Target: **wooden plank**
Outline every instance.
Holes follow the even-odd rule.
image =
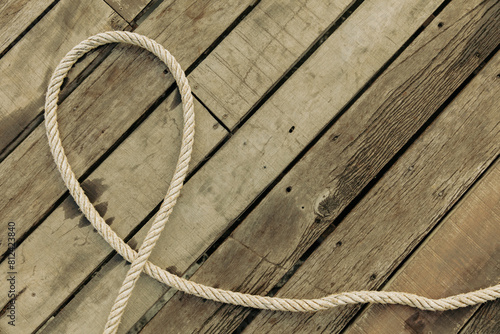
[[[423,123],[467,77],[479,63],[474,59],[476,54],[491,52],[496,46],[496,37],[499,27],[495,17],[498,6],[493,2],[486,3],[475,9],[479,2],[453,1],[438,17],[436,23],[428,27],[340,120],[276,186],[195,274],[192,280],[223,288],[255,293],[267,293],[296,262],[309,247],[348,204],[380,170]],[[165,324],[166,318],[171,329],[182,328],[186,332],[230,331],[237,327],[250,310],[208,302],[182,294],[177,294],[144,329],[143,333],[153,332]],[[438,24],[441,20],[447,23],[446,31],[442,31]],[[483,27],[486,35],[475,33],[477,27]],[[299,86],[305,88],[311,86],[306,83]],[[182,316],[196,313],[196,317]],[[324,194],[329,194],[325,201]]]
[[[0,124],[0,153],[4,150],[11,141],[42,112],[43,108],[46,89],[53,71],[61,59],[72,47],[91,35],[104,31],[124,29],[127,25],[108,5],[101,0],[93,0],[83,2],[61,1],[28,32],[6,55],[0,59]],[[81,64],[71,72],[70,81],[76,77],[85,67],[93,57],[86,58],[85,64]]]
[[[194,70],[190,77],[194,92],[208,107],[221,120],[231,129],[297,60],[318,37],[345,11],[352,0],[320,0],[304,1],[287,0],[283,1],[263,0],[224,40],[203,63]]]
[[[498,328],[500,328],[500,301],[496,299],[496,301],[483,305],[479,310],[473,317],[469,323],[459,332],[462,334],[473,334],[477,333],[486,334],[494,334],[498,333]]]
[[[16,38],[22,34],[55,0],[6,0],[0,3],[0,54],[2,54]]]
[[[179,95],[175,92],[158,107],[158,111],[150,116],[97,170],[82,184],[105,220],[124,238],[130,231],[130,226],[135,226],[149,213],[166,191],[169,180],[174,171],[182,134],[182,108]],[[44,237],[40,239],[28,237],[16,251],[18,261],[17,276],[19,280],[15,289],[25,292],[19,294],[16,300],[16,329],[21,333],[30,333],[42,324],[79,285],[91,272],[81,267],[91,264],[90,269],[96,268],[110,253],[110,248],[82,215],[72,198],[66,198],[46,219],[37,229],[35,234]],[[200,144],[194,149],[191,170],[202,160],[213,146],[227,133],[200,104],[196,101],[197,118],[196,131]],[[80,329],[87,333],[102,332],[104,324],[96,323],[96,331],[88,331],[91,326],[87,324]],[[7,331],[10,327],[6,321],[0,321],[0,332]],[[113,263],[126,270],[125,263],[118,261]],[[103,299],[105,295],[101,292],[93,298]],[[6,260],[0,266],[7,272]],[[3,297],[0,304],[5,305],[8,299]],[[125,321],[134,321],[134,315]],[[57,254],[57,260],[51,254]],[[109,289],[109,295],[115,294]],[[71,330],[64,333],[75,333]]]
[[[500,116],[495,98],[500,92],[497,75],[500,64],[500,54],[498,54],[412,145],[395,164],[325,240],[276,295],[299,298],[316,297],[342,291],[377,289],[440,220],[460,197],[500,153]],[[355,305],[312,314],[297,314],[270,312],[261,312],[242,333],[291,332],[295,333],[340,332],[361,306]],[[454,275],[465,275],[452,279],[456,282],[470,281],[470,287],[479,288],[471,276],[480,277],[487,286],[498,282],[498,256],[492,258],[485,256],[484,268],[480,263]],[[430,297],[441,297],[436,290],[427,287],[437,275],[448,275],[428,263],[421,269],[428,276],[424,286],[409,281],[406,287],[423,291]],[[444,282],[443,289],[445,295],[468,290],[467,283],[456,290]],[[498,243],[483,246],[484,251],[494,255],[498,255]],[[482,233],[478,232],[471,243],[480,243]],[[411,318],[416,326],[407,332],[414,333],[420,321]],[[447,254],[449,261],[455,262],[450,259],[461,254]],[[479,274],[472,272],[477,269],[486,270]],[[499,2],[491,1],[488,5],[495,6]],[[484,252],[476,244],[477,252]],[[457,258],[457,266],[464,265]],[[467,313],[467,308],[456,312]],[[441,317],[448,317],[448,313],[443,313]],[[412,314],[416,311],[407,309]],[[494,267],[489,269],[488,263]]]
[[[500,225],[498,221],[500,214],[500,160],[491,169],[474,187],[417,251],[406,261],[404,265],[382,290],[391,291],[404,291],[426,296],[441,297],[475,290],[496,284],[500,279],[500,251],[497,237],[500,233]],[[426,312],[407,307],[396,307],[377,305],[370,305],[352,325],[348,327],[346,333],[411,333],[415,332],[456,333],[479,307],[470,307],[454,312]]]
[[[164,73],[166,66],[148,52],[135,47],[119,45],[113,51],[78,87],[60,106],[58,115],[63,144],[76,175],[80,176],[106,152],[142,114],[146,112],[173,82],[172,76]],[[18,238],[28,231],[45,215],[53,209],[54,203],[67,191],[50,155],[42,123],[0,165],[0,229],[5,228],[8,221],[17,221]],[[181,64],[184,69],[190,66],[201,54],[247,6],[250,0],[232,1],[229,7],[225,1],[217,0],[210,1],[201,6],[193,6],[194,0],[184,0],[169,4],[161,4],[156,15],[149,16],[136,31],[147,35],[167,47]],[[6,243],[0,243],[0,255],[6,251]],[[205,31],[202,37],[200,30]],[[197,15],[203,16],[196,19]]]
[[[152,257],[152,261],[175,272],[184,272],[256,197],[296,156],[315,135],[341,108],[403,43],[413,32],[410,28],[417,29],[434,9],[426,2],[397,8],[391,15],[407,17],[411,11],[419,13],[407,30],[395,30],[389,25],[383,25],[378,29],[357,24],[380,14],[384,9],[372,10],[377,7],[369,3],[346,24],[343,30],[323,44],[322,49],[297,71],[290,83],[283,86],[283,91],[270,100],[268,105],[260,110],[244,127],[240,129],[222,149],[188,182],[170,220],[171,225],[167,227],[168,233],[164,234]],[[338,57],[345,66],[349,67],[361,61],[364,65],[359,75],[344,82],[333,83],[331,78],[342,77],[343,67],[334,62],[329,66],[316,66],[335,55],[334,50],[340,50],[336,45],[344,45],[352,32],[365,37],[350,51],[360,54],[360,58]],[[304,105],[312,100],[308,97],[290,99],[297,87],[301,87],[307,77],[309,82],[325,71],[331,75],[318,82],[323,89],[337,85],[344,87],[334,104],[322,95],[317,96],[316,108],[297,108],[295,104]],[[93,249],[80,249],[78,261],[80,270],[90,274],[95,267]],[[136,226],[138,219],[133,223],[122,223],[116,227],[120,235],[124,235]],[[66,248],[55,247],[50,251],[53,261],[66,256]],[[32,237],[43,248],[46,243],[43,233],[35,231]],[[79,318],[79,313],[72,313],[65,321],[77,322],[84,321],[88,322],[88,318]],[[123,277],[106,275],[106,279],[115,281],[117,288]],[[376,62],[369,51],[382,48]],[[158,283],[147,281],[152,285],[146,290],[163,289]],[[103,304],[114,298],[113,294],[101,296]],[[97,318],[107,311],[91,308]],[[145,298],[138,303],[147,310],[149,301]],[[33,268],[37,262],[31,261],[24,264],[25,268]],[[389,38],[398,44],[387,46],[384,38]],[[80,285],[78,278],[72,278],[71,284]],[[326,108],[333,108],[333,114],[323,113]],[[55,231],[60,239],[66,230]],[[289,130],[293,124],[302,124],[293,131]],[[155,206],[161,197],[152,200],[151,206]],[[286,114],[292,107],[300,112]],[[99,287],[112,285],[107,280]],[[54,267],[63,267],[64,263],[60,264],[54,263]],[[313,84],[308,89],[318,89]],[[282,121],[287,114],[287,123]],[[438,7],[439,2],[435,2],[433,6]],[[133,204],[127,209],[134,210]],[[106,191],[101,187],[99,193]]]
[[[133,24],[137,17],[149,4],[153,0],[104,0],[110,6],[122,17],[129,23]]]

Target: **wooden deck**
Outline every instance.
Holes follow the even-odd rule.
[[[438,298],[491,286],[500,282],[500,2],[496,0],[152,0],[7,0],[0,3],[0,267],[0,333],[100,333],[129,266],[94,230],[67,192],[49,151],[43,120],[43,103],[49,79],[58,62],[76,43],[96,33],[111,30],[135,31],[154,39],[170,50],[186,71],[195,96],[196,134],[190,173],[179,200],[150,260],[171,272],[211,286],[248,293],[296,298],[315,298],[342,291],[363,290],[403,291]],[[164,65],[147,52],[131,46],[109,45],[89,54],[73,68],[61,94],[59,125],[67,155],[88,196],[109,225],[134,249],[138,249],[167,189],[181,141],[182,110],[174,81]],[[177,292],[143,274],[134,291],[118,333],[500,333],[500,300],[454,311],[426,312],[403,306],[362,305],[342,307],[313,314],[270,312],[220,304]],[[15,328],[9,324],[11,283],[6,278],[15,270]],[[15,224],[16,245],[14,270],[9,262],[8,231]]]

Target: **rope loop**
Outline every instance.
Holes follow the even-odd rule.
[[[81,42],[66,54],[54,71],[47,90],[45,105],[45,125],[49,146],[55,162],[65,184],[78,206],[93,226],[112,248],[131,264],[108,318],[104,333],[113,334],[117,332],[119,324],[133,289],[142,272],[171,287],[192,295],[219,302],[267,310],[298,312],[314,312],[350,304],[370,303],[406,305],[424,310],[433,311],[451,310],[482,303],[500,298],[500,284],[484,289],[439,299],[433,299],[402,292],[366,291],[343,292],[316,299],[291,299],[247,294],[210,287],[190,281],[169,272],[148,261],[150,255],[170,215],[182,188],[187,173],[194,140],[194,109],[192,92],[184,72],[178,62],[163,46],[151,39],[136,33],[121,31],[111,31],[95,35]],[[177,84],[181,95],[183,111],[183,133],[181,147],[175,171],[162,204],[146,237],[138,252],[125,243],[105,222],[86,195],[71,168],[63,148],[57,122],[57,104],[61,86],[70,69],[81,56],[98,47],[110,43],[123,43],[138,46],[151,52],[166,64]]]

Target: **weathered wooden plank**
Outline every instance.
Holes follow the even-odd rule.
[[[420,13],[406,30],[395,30],[389,23],[376,29],[358,24],[387,10],[368,4],[345,24],[346,28],[323,44],[322,49],[296,72],[290,83],[283,86],[283,92],[279,93],[246,124],[228,142],[187,184],[170,220],[171,225],[167,227],[168,233],[163,235],[152,256],[152,261],[177,273],[185,271],[256,197],[295,157],[315,135],[341,108],[403,43],[413,32],[410,28],[417,29],[433,10],[427,1],[408,6],[394,6],[393,17],[407,16],[414,11]],[[335,103],[322,94],[316,95],[315,108],[299,108],[296,104],[304,106],[311,102],[310,96],[290,100],[298,86],[302,87],[305,78],[309,78],[306,82],[312,82],[312,78],[324,73],[331,74],[317,83],[320,89],[335,86],[340,92]],[[345,45],[351,32],[366,37],[352,47],[351,52],[360,54],[360,58],[338,57],[341,61],[330,66],[318,66],[335,55],[336,45]],[[363,63],[362,73],[343,82],[333,83],[331,78],[342,76],[342,66],[337,65],[353,66],[359,62]],[[79,254],[80,269],[90,273],[94,267],[92,260],[83,260],[94,255],[81,250]],[[110,279],[117,288],[123,277],[106,275],[106,282],[96,283],[97,289],[111,286]],[[88,320],[77,313],[68,313],[64,321],[80,323]],[[365,61],[372,58],[370,50],[383,49],[375,62]],[[151,294],[154,289],[165,289],[156,283],[145,280],[151,284],[147,289]],[[386,37],[398,43],[384,48]],[[114,295],[102,296],[102,304],[110,302]],[[101,318],[102,309],[91,308],[97,318]],[[90,303],[92,289],[83,288]],[[137,303],[147,309],[148,297]],[[53,249],[58,254],[64,257],[65,249]],[[38,234],[38,244],[43,244],[43,235]],[[315,91],[318,87],[309,84],[307,88]],[[333,109],[332,115],[322,111],[329,108]],[[33,267],[35,263],[25,263],[26,267]],[[118,229],[133,228],[120,225]],[[73,300],[82,302],[84,297]],[[435,2],[433,6],[438,7],[439,2]],[[344,87],[344,91],[339,90],[340,85]],[[296,113],[287,113],[293,109]],[[290,131],[295,124],[295,129]]]
[[[0,153],[43,110],[45,94],[52,72],[64,55],[75,45],[89,36],[99,32],[110,30],[121,30],[127,26],[126,22],[122,19],[105,3],[101,0],[92,0],[83,2],[61,1],[28,32],[6,55],[0,59],[0,123]],[[80,73],[85,66],[79,66],[71,74],[70,80]],[[88,64],[92,57],[87,58],[85,64]]]
[[[326,239],[276,295],[301,298],[316,297],[342,291],[377,289],[446,213],[500,152],[500,116],[495,98],[500,93],[500,87],[497,76],[500,63],[500,54],[495,57],[412,145],[396,163]],[[243,332],[248,333],[287,332],[300,333],[339,332],[359,309],[360,305],[355,305],[312,314],[297,314],[265,312],[260,313]],[[463,281],[470,281],[470,287],[479,288],[470,276],[482,276],[470,271],[482,269],[486,271],[482,282],[489,286],[498,282],[498,259],[486,256],[485,260],[495,268],[483,267],[480,263],[456,275],[464,275]],[[408,282],[407,288],[423,291],[434,298],[440,297],[434,289]],[[429,276],[447,275],[439,272],[439,268],[425,265],[422,269]],[[483,246],[484,251],[498,256],[497,244]],[[444,282],[443,290],[446,295],[458,291]],[[481,241],[481,232],[471,241],[475,243]],[[448,260],[453,263],[453,254],[447,254]],[[463,292],[468,289],[465,283],[459,290]],[[497,1],[491,1],[489,5],[497,5]],[[458,284],[462,283],[459,277],[455,279]],[[468,309],[456,311],[466,313]],[[408,332],[414,332],[418,325]]]
[[[426,296],[439,297],[477,290],[497,283],[500,278],[500,251],[497,237],[500,233],[500,225],[498,221],[500,214],[500,161],[498,161],[487,174],[473,188],[416,252],[406,261],[404,265],[382,290],[391,291],[404,291]],[[472,307],[454,312],[426,312],[407,307],[400,307],[376,305],[370,305],[352,325],[348,327],[346,333],[412,333],[416,332],[449,333],[457,333],[479,307]],[[478,322],[483,317],[488,317],[487,313],[477,317]]]
[[[191,73],[190,78],[194,91],[215,114],[230,128],[236,124],[277,80],[288,70],[307,49],[334,21],[349,5],[352,0],[328,1],[321,0],[303,1],[288,0],[284,1],[263,0],[224,40],[203,63]]]
[[[147,7],[149,3],[154,0],[104,0],[110,6],[122,17],[129,23],[133,23],[137,16]]]
[[[55,0],[8,0],[0,2],[0,54],[2,54],[8,46],[34,22]]]
[[[76,176],[82,175],[141,116],[173,82],[171,76],[164,73],[166,66],[149,53],[138,48],[119,45],[113,51],[78,87],[60,106],[58,118],[64,145]],[[17,221],[18,238],[31,228],[38,220],[49,212],[58,198],[64,194],[66,190],[48,149],[43,123],[27,137],[0,165],[0,229],[5,228],[8,221]],[[215,0],[204,3],[204,6],[193,6],[196,0],[184,0],[169,4],[161,4],[157,13],[148,17],[136,31],[147,35],[167,47],[185,69],[194,62],[201,54],[247,6],[250,0],[232,1],[229,6],[225,1]],[[6,243],[0,243],[0,255],[6,251]]]
[[[166,191],[169,180],[174,170],[182,133],[182,108],[179,95],[175,93],[165,100],[151,116],[119,146],[112,156],[103,163],[83,184],[95,206],[107,221],[122,238],[149,213]],[[19,280],[15,289],[25,291],[16,298],[16,329],[21,333],[28,333],[40,326],[79,285],[110,253],[111,249],[83,216],[71,198],[66,198],[61,205],[56,208],[36,230],[35,237],[28,237],[16,251],[18,260],[17,276]],[[197,112],[196,132],[200,143],[195,149],[191,169],[206,156],[209,151],[227,133],[197,101],[195,105]],[[0,332],[7,331],[10,327],[6,321],[0,321]],[[0,265],[3,273],[8,271],[6,260]],[[89,334],[90,325],[86,325],[80,329]],[[93,298],[104,299],[103,291]],[[2,296],[0,304],[5,305],[8,299]],[[126,270],[125,263],[113,262]],[[103,330],[104,323],[98,326],[98,332]],[[136,321],[132,315],[126,321]],[[75,333],[72,329],[63,333]],[[90,271],[85,269],[85,265],[90,266]],[[113,295],[113,291],[109,289],[109,294]]]
[[[475,60],[476,54],[480,55],[495,50],[499,23],[494,19],[498,14],[498,5],[491,1],[475,9],[479,2],[453,1],[438,17],[438,21],[427,28],[361,98],[270,193],[194,275],[192,280],[224,288],[255,293],[267,293],[291,267],[347,205],[380,170],[423,123],[469,75],[479,63]],[[165,324],[165,319],[169,319],[169,326],[174,329],[181,328],[187,332],[199,331],[204,332],[230,331],[235,328],[248,313],[247,309],[238,308],[202,301],[195,297],[179,294],[144,328],[144,333],[153,332]],[[444,32],[438,23],[442,21],[448,25]],[[196,317],[182,317],[195,312]],[[310,86],[304,83],[303,90]],[[478,27],[486,33],[479,33]],[[238,257],[246,259],[239,262]]]
[[[485,334],[494,334],[498,333],[498,328],[500,328],[500,301],[496,299],[496,301],[483,305],[479,310],[473,317],[469,323],[459,332],[462,334],[474,334],[478,333]]]

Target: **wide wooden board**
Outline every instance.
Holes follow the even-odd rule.
[[[58,115],[63,144],[74,171],[78,177],[83,174],[148,110],[173,82],[172,76],[165,72],[166,66],[148,52],[135,47],[118,45],[113,51],[78,87],[59,107]],[[0,165],[0,229],[5,227],[9,221],[17,221],[19,239],[53,209],[54,204],[66,191],[49,151],[44,127],[41,123]],[[150,15],[136,31],[149,36],[168,48],[184,68],[189,67],[201,54],[247,6],[250,0],[232,1],[230,7],[225,1],[217,0],[209,1],[203,6],[191,6],[196,0],[182,0],[171,4],[163,3],[157,9],[156,15]],[[0,255],[6,251],[6,244],[0,235]],[[204,31],[203,36],[199,34],[200,29]],[[230,15],[221,10],[223,7]]]
[[[479,8],[473,9],[478,3],[455,1],[440,14],[434,24],[430,25],[371,88],[302,160],[297,167],[278,184],[236,230],[223,246],[216,251],[193,277],[195,281],[230,289],[260,293],[267,293],[293,265],[326,228],[424,122],[432,115],[479,63],[474,55],[493,51],[496,45],[495,39],[499,26],[494,20],[495,12],[484,10],[494,5],[490,2]],[[169,318],[173,328],[182,328],[188,331],[213,331],[234,329],[249,311],[204,301],[180,293],[144,330],[154,332]],[[479,25],[492,32],[488,36],[477,33]],[[181,317],[178,312],[185,315],[196,312],[197,317]],[[441,29],[440,21],[447,23],[446,32]],[[469,22],[470,26],[464,27],[464,22]],[[436,70],[441,69],[438,76]]]
[[[494,285],[500,281],[500,251],[497,237],[500,233],[500,225],[498,221],[500,214],[500,161],[497,161],[483,178],[477,183],[411,257],[406,260],[404,265],[384,287],[384,291],[403,291],[436,298],[472,291]],[[457,333],[475,312],[479,306],[466,308],[462,310],[447,312],[425,312],[409,307],[370,305],[347,329],[346,333],[408,333],[421,332],[444,333]],[[484,313],[482,317],[488,317]]]
[[[95,0],[79,2],[64,0],[55,5],[9,52],[0,59],[0,124],[0,153],[42,112],[48,83],[53,71],[61,59],[72,47],[88,37],[102,31],[115,30],[122,30],[127,26],[126,22],[121,18],[105,3],[101,0]],[[71,74],[70,80],[77,76],[85,67],[80,64]],[[85,64],[93,57],[87,57]]]
[[[314,298],[342,291],[377,289],[429,232],[500,153],[500,116],[495,98],[500,93],[500,86],[497,76],[500,63],[499,53],[410,147],[393,166],[304,263],[276,295],[300,298]],[[242,333],[286,332],[303,333],[339,333],[360,308],[359,304],[311,314],[296,314],[262,311]],[[470,288],[481,288],[472,276],[481,277],[484,288],[497,283],[499,278],[498,259],[486,256],[483,267],[480,262],[457,274],[465,275],[464,281],[472,282],[455,289],[445,283],[442,290],[438,291],[410,282],[406,286],[409,290],[419,289],[427,295],[436,298],[457,292],[466,292]],[[430,265],[425,270],[428,276],[446,275]],[[484,244],[485,252],[498,255],[498,246]],[[487,270],[484,276],[474,270]],[[460,277],[453,277],[456,282],[461,282]],[[467,265],[457,260],[457,265]],[[498,231],[498,226],[493,226],[494,231]],[[455,254],[448,254],[450,260]],[[467,309],[456,311],[464,313]]]

